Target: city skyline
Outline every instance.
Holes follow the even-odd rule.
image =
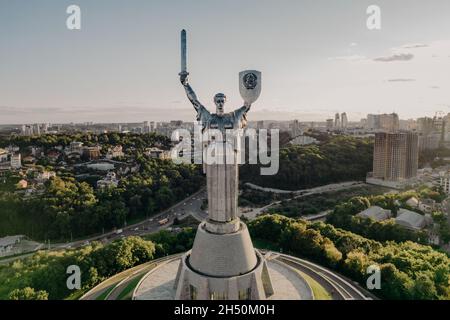
[[[237,76],[239,71],[251,68],[260,69],[263,74],[263,94],[253,109],[253,120],[277,120],[324,121],[337,112],[346,112],[350,121],[358,121],[370,113],[397,113],[403,119],[432,116],[438,111],[449,112],[450,101],[448,70],[450,66],[450,22],[446,19],[450,4],[444,0],[426,4],[419,1],[376,1],[381,9],[381,30],[368,30],[366,25],[368,1],[343,1],[339,4],[307,1],[286,1],[281,5],[266,1],[249,1],[244,4],[233,1],[218,6],[213,2],[185,3],[177,0],[169,3],[138,1],[125,5],[115,1],[79,1],[82,18],[81,30],[71,31],[66,28],[66,8],[73,3],[69,1],[43,1],[32,9],[24,3],[0,2],[0,35],[4,40],[1,45],[0,57],[3,61],[0,74],[0,124],[45,122],[58,123],[81,122],[138,122],[143,119],[165,121],[175,118],[192,122],[192,111],[179,89],[179,31],[185,27],[188,32],[188,70],[191,74],[191,82],[200,99],[210,110],[214,110],[212,100],[214,94],[223,90],[229,100],[224,109],[231,111],[242,104],[238,91]]]

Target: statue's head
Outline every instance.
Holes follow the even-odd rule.
[[[224,113],[224,105],[226,101],[226,97],[225,94],[221,93],[219,93],[214,96],[214,102],[216,106],[216,114],[221,115]]]

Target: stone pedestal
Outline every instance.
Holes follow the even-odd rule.
[[[176,293],[174,298],[184,300],[255,300],[266,299],[274,293],[266,263],[263,256],[254,250],[246,225],[239,221],[239,228],[235,233],[219,234],[208,232],[207,223],[203,222],[199,226],[192,250],[183,256],[178,270],[175,282]]]
[[[204,168],[207,178],[208,208],[208,218],[199,225],[192,250],[183,256],[176,276],[175,285],[176,290],[175,299],[204,300],[213,300],[236,299],[244,300],[253,299],[266,299],[274,293],[267,267],[264,257],[254,249],[246,225],[238,219],[238,185],[239,179],[238,168],[238,156],[240,147],[236,140],[237,136],[226,136],[230,129],[239,129],[244,128],[246,123],[245,114],[250,107],[246,106],[231,113],[218,115],[200,110],[200,117],[205,119],[204,123],[209,143],[204,146],[203,154]]]

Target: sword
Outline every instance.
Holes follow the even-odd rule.
[[[184,28],[181,32],[181,70],[180,75],[186,75],[186,77],[189,73],[187,71],[187,40],[186,31]]]

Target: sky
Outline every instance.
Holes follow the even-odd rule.
[[[346,112],[350,121],[358,121],[369,113],[397,113],[404,119],[450,112],[450,0],[342,0],[338,1],[320,0],[195,0],[145,0],[0,0],[0,124],[83,122],[127,122],[180,120],[194,121],[195,114],[178,79],[180,68],[180,30],[184,28],[188,31],[188,68],[191,84],[201,102],[211,110],[215,110],[212,99],[215,93],[223,92],[229,97],[225,109],[231,111],[243,104],[238,88],[238,72],[252,68],[262,72],[262,94],[253,105],[249,120],[278,120],[323,121],[338,112]],[[81,7],[81,30],[67,30],[67,7],[73,3]],[[381,10],[381,30],[369,30],[366,25],[368,5],[377,4]]]

